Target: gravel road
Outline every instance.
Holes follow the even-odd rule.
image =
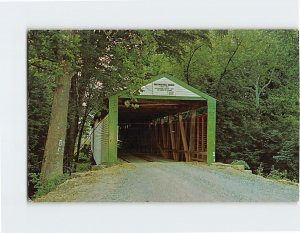
[[[57,201],[92,202],[207,202],[282,202],[291,201],[296,202],[299,198],[299,190],[298,186],[269,180],[255,175],[249,174],[230,168],[225,168],[221,169],[216,167],[191,163],[161,161],[147,162],[142,159],[134,159],[133,163],[126,163],[101,170],[89,172],[79,177],[69,180],[60,186],[54,191],[37,200],[49,202]]]

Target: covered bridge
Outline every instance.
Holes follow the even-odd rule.
[[[208,95],[173,77],[164,74],[149,80],[147,84],[141,87],[138,95],[132,96],[127,95],[121,92],[109,98],[109,112],[105,117],[95,124],[94,133],[92,137],[92,149],[94,158],[97,164],[105,162],[113,163],[117,161],[118,156],[127,153],[139,154],[140,153],[146,153],[160,156],[177,161],[200,161],[210,163],[215,162],[215,141],[216,119],[216,100]]]

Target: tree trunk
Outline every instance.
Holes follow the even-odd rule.
[[[71,82],[72,75],[68,71],[66,64],[65,67],[65,75],[56,79],[56,87],[54,93],[49,126],[47,138],[45,148],[43,162],[41,172],[41,178],[42,184],[53,178],[59,175],[63,174],[63,169],[64,147],[66,134],[68,109],[69,93]]]
[[[76,141],[76,139],[78,132],[78,127],[79,117],[78,113],[77,92],[77,75],[72,78],[71,86],[69,102],[68,117],[68,127],[67,131],[65,148],[64,155],[64,173],[68,173],[67,172],[71,173],[72,163]]]
[[[269,86],[272,81],[272,78],[270,78],[268,82],[263,86],[260,89],[259,82],[260,78],[258,77],[256,81],[254,86],[255,92],[255,102],[257,109],[260,105],[260,99],[261,95],[265,89]]]
[[[75,161],[74,171],[76,171],[76,163],[78,163],[79,159],[80,148],[81,146],[81,142],[84,130],[84,127],[87,119],[88,113],[88,106],[86,106],[85,109],[84,114],[82,120],[82,121],[79,132],[77,144],[77,153],[76,153],[74,161]]]
[[[191,62],[196,51],[202,47],[202,45],[199,46],[195,47],[197,48],[194,48],[189,57],[187,63],[186,67],[184,71],[184,74],[187,84],[190,85],[190,70]]]
[[[216,99],[218,99],[220,92],[220,88],[223,80],[228,71],[229,64],[231,63],[233,58],[236,54],[240,45],[242,44],[240,43],[238,43],[235,49],[229,58],[226,64],[222,73],[221,74],[219,79],[217,83],[216,92]]]

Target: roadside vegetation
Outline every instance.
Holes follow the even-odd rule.
[[[46,30],[30,30],[28,34],[27,42],[28,46],[28,196],[41,195],[54,186],[64,181],[69,174],[90,169],[91,154],[83,149],[95,115],[108,110],[107,97],[125,89],[131,94],[153,76],[165,73],[173,76],[204,92],[217,99],[217,118],[216,161],[229,164],[245,162],[254,173],[276,179],[288,179],[299,183],[299,65],[298,46],[299,36],[297,30],[88,30],[81,31]]]

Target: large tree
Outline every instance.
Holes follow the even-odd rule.
[[[38,66],[47,71],[47,75],[54,80],[54,88],[50,119],[42,166],[41,171],[41,179],[43,183],[54,178],[59,175],[63,174],[63,162],[64,148],[67,125],[67,119],[69,95],[72,77],[76,74],[76,67],[77,53],[80,39],[74,31],[32,31],[32,39],[37,41],[39,46],[36,46],[35,53],[29,60],[29,65],[33,65]]]

